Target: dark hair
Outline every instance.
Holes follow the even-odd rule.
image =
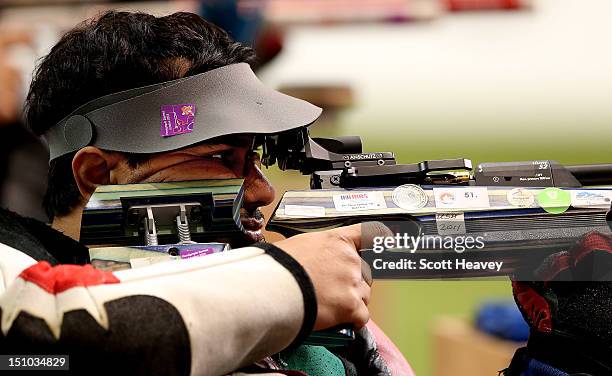
[[[149,14],[111,11],[97,18],[86,21],[64,35],[39,65],[29,91],[26,104],[27,123],[34,133],[41,135],[82,104],[107,94],[129,89],[197,74],[226,65],[243,62],[254,64],[255,55],[252,49],[232,40],[225,31],[197,15],[189,13],[177,13],[163,17],[155,17]],[[43,205],[50,218],[67,214],[82,200],[72,173],[71,164],[74,152],[50,162],[48,186]],[[133,165],[143,160],[142,156],[128,154],[128,161]]]

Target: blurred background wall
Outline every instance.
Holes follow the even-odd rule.
[[[258,27],[268,31],[268,38],[257,42],[270,57],[280,52],[257,72],[266,83],[306,97],[327,107],[327,116],[312,129],[315,135],[361,135],[367,151],[394,151],[401,162],[463,157],[479,162],[539,159],[554,159],[567,164],[612,161],[609,144],[612,137],[612,51],[607,47],[612,30],[612,2],[601,0],[472,1],[306,1],[241,1],[242,10],[259,9]],[[371,315],[396,343],[419,375],[442,375],[454,356],[434,333],[452,333],[438,318],[456,318],[469,327],[479,303],[491,299],[511,299],[510,284],[503,279],[495,281],[380,281],[375,284]],[[26,83],[34,62],[64,29],[109,7],[139,9],[161,14],[181,9],[198,11],[202,5],[191,1],[92,4],[82,1],[60,6],[32,7],[0,1],[0,30],[5,38],[9,30],[30,30],[33,42],[3,48],[7,63]],[[307,187],[308,179],[296,173],[268,170],[277,191]],[[481,356],[483,374],[491,374],[505,367],[516,343],[502,343],[499,359],[490,354],[484,358],[495,359],[490,365]],[[459,336],[468,336],[466,343],[482,343],[477,334],[458,330]],[[499,342],[485,342],[484,348],[493,349]],[[44,174],[33,179],[44,185]],[[455,374],[475,374],[455,368]],[[4,124],[20,122],[15,118]]]

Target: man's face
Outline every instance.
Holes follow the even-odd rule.
[[[245,136],[229,136],[210,142],[202,143],[197,145],[174,151],[152,155],[150,159],[134,168],[128,166],[127,161],[112,171],[114,179],[118,184],[148,182],[166,182],[205,179],[219,179],[244,178],[244,203],[241,213],[241,221],[246,231],[247,238],[254,242],[264,240],[261,231],[264,224],[264,216],[258,208],[270,204],[274,198],[274,190],[260,169],[260,155],[252,149],[253,138]]]

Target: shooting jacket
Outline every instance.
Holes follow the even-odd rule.
[[[37,221],[26,219],[2,210],[0,216],[0,354],[70,354],[70,369],[79,373],[102,374],[119,371],[123,374],[172,375],[225,375],[250,365],[284,349],[297,347],[313,328],[317,311],[314,288],[303,267],[289,255],[271,244],[262,244],[198,258],[115,272],[97,270],[86,264],[89,260],[87,249],[73,240]],[[361,343],[363,363],[378,371],[367,374],[390,375],[385,361],[377,351],[375,341],[366,335]],[[396,352],[389,360],[398,370],[394,375],[411,375],[412,371],[392,343],[388,341],[383,347],[387,353]],[[278,369],[277,374],[303,374]],[[345,367],[347,374],[366,374],[362,372],[349,372],[350,365]]]

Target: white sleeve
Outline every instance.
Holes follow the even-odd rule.
[[[316,301],[312,284],[302,267],[286,253],[270,244],[265,244],[197,258],[111,273],[96,270],[89,266],[63,265],[52,267],[44,261],[23,270],[0,296],[2,340],[10,349],[18,349],[20,344],[29,343],[28,350],[51,354],[58,349],[71,353],[71,369],[85,368],[94,362],[105,370],[135,373],[222,375],[284,349],[294,341],[299,341],[311,331],[316,317]],[[5,276],[14,274],[2,271]],[[100,364],[100,356],[106,360]]]

